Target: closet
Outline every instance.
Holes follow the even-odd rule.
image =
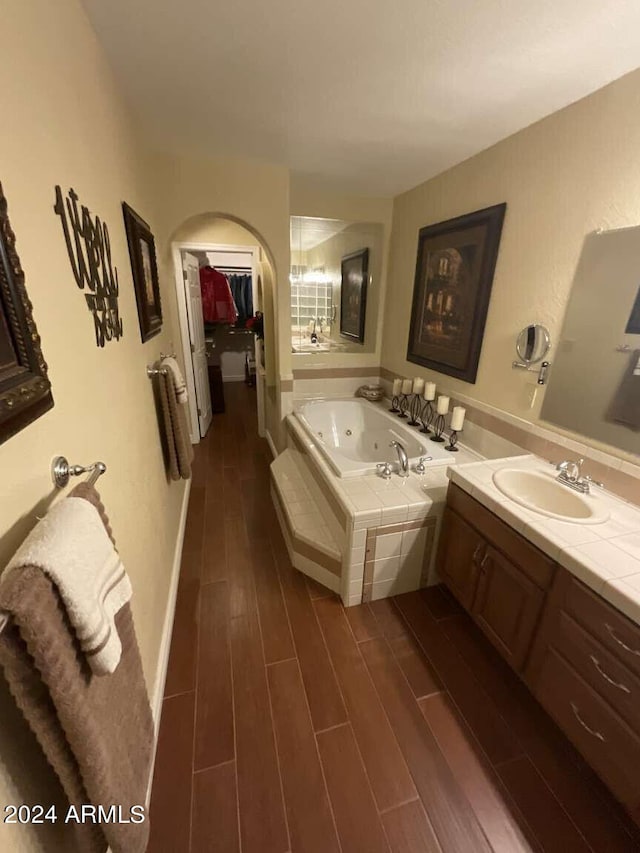
[[[249,251],[220,251],[206,251],[200,261],[201,269],[211,268],[226,277],[237,313],[235,322],[208,322],[208,317],[205,312],[205,335],[211,354],[210,361],[220,366],[223,382],[244,381],[247,357],[255,367],[255,356],[254,335],[250,329],[245,328],[246,320],[255,314],[256,306],[255,281],[253,263],[253,254]]]

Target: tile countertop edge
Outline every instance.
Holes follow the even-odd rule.
[[[638,520],[638,555],[629,560],[630,554],[617,547],[616,534],[609,536],[597,535],[590,541],[577,545],[566,542],[546,528],[550,520],[545,516],[526,509],[499,492],[493,484],[487,480],[487,471],[493,471],[502,466],[547,466],[546,462],[531,454],[521,456],[466,464],[447,468],[448,480],[462,489],[506,523],[635,623],[640,625],[640,509],[636,509]],[[606,492],[599,492],[610,506],[612,519],[618,507],[622,507],[626,513],[632,505]],[[609,565],[589,554],[592,549],[606,554]],[[581,529],[587,527],[597,534],[598,525],[573,525],[569,522],[560,522]],[[616,573],[615,561],[619,561],[621,574]],[[484,483],[478,475],[484,476]]]

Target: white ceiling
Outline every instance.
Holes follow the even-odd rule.
[[[640,66],[640,2],[636,0],[367,0],[226,0],[83,0],[123,88],[145,128],[161,147],[178,152],[231,154],[285,165],[298,174],[365,194],[392,195],[409,188]]]

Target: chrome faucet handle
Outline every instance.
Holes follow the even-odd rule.
[[[583,480],[591,485],[598,486],[596,487],[604,488],[604,484],[601,482],[594,479],[590,476],[586,474],[583,478]]]
[[[382,463],[377,463],[376,467],[380,476],[384,479],[390,479],[392,475],[392,470],[390,462],[384,462]]]
[[[426,473],[426,467],[424,463],[433,459],[433,456],[422,456],[419,460],[414,469],[416,474],[422,475]]]

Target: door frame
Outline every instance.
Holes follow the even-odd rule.
[[[257,283],[258,269],[258,264],[261,260],[261,249],[257,246],[246,246],[231,244],[215,244],[190,241],[179,241],[171,243],[171,250],[174,264],[175,282],[179,323],[186,382],[188,393],[190,440],[192,444],[198,444],[200,440],[200,430],[197,409],[194,373],[191,348],[181,254],[183,250],[189,252],[198,251],[210,252],[217,251],[237,251],[252,255],[252,281]],[[260,423],[260,412],[258,418]]]

